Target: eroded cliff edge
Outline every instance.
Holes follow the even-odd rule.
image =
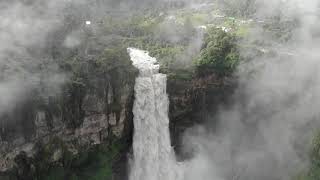
[[[111,49],[106,49],[103,54],[90,59],[89,57],[77,57],[77,60],[73,59],[71,64],[68,62],[61,65],[67,71],[72,72],[70,79],[63,84],[61,92],[55,96],[42,96],[39,89],[35,89],[27,94],[26,98],[22,99],[20,103],[9,112],[7,112],[1,117],[0,144],[0,178],[27,179],[42,179],[49,176],[50,172],[60,167],[64,169],[61,173],[64,179],[74,176],[71,169],[87,165],[91,158],[83,158],[83,156],[99,153],[94,151],[99,151],[120,156],[118,151],[128,150],[131,143],[132,123],[133,89],[137,70],[132,66],[125,49],[117,48]],[[123,157],[109,157],[110,162]],[[78,162],[81,157],[83,162]],[[110,166],[114,166],[111,162]]]

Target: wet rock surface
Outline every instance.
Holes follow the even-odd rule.
[[[39,144],[43,147],[50,147],[49,163],[55,163],[63,160],[63,153],[68,151],[75,155],[97,145],[112,141],[116,139],[130,139],[132,131],[132,117],[133,89],[135,77],[133,74],[125,83],[120,86],[111,81],[112,76],[102,78],[98,81],[90,82],[91,88],[83,88],[69,89],[59,97],[48,97],[48,102],[44,103],[39,103],[31,96],[26,100],[10,112],[8,112],[1,118],[0,141],[0,179],[5,178],[5,174],[15,168],[22,170],[16,173],[24,177],[28,173],[28,168],[34,169],[36,158],[39,154]],[[58,140],[60,145],[56,149],[51,147],[53,140]],[[22,166],[27,166],[24,171]],[[127,141],[123,143],[130,143],[130,140]]]
[[[190,152],[184,152],[182,149],[182,140],[184,132],[188,129],[196,125],[199,125],[207,123],[215,123],[214,115],[218,110],[220,105],[226,105],[230,99],[234,91],[236,84],[232,79],[222,79],[212,75],[202,77],[195,77],[187,81],[183,80],[171,79],[168,80],[168,91],[170,103],[170,110],[169,114],[170,120],[170,130],[172,146],[174,147],[178,159],[182,160],[187,158],[191,155]]]

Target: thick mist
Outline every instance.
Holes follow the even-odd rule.
[[[292,38],[286,43],[279,44],[275,42],[271,47],[276,51],[272,56],[263,56],[246,63],[241,64],[237,73],[239,80],[239,85],[232,99],[231,106],[222,106],[216,116],[211,118],[209,124],[215,128],[199,127],[194,127],[187,132],[184,138],[186,151],[194,151],[194,157],[187,165],[187,179],[205,179],[226,180],[232,179],[241,180],[267,180],[290,179],[308,166],[308,150],[312,136],[319,125],[320,114],[318,108],[320,104],[320,76],[319,72],[320,64],[319,34],[315,33],[319,30],[318,1],[311,1],[289,0],[285,1],[255,1],[262,6],[256,6],[255,16],[262,20],[266,19],[276,14],[280,14],[282,18],[297,18],[300,23],[294,30]],[[273,42],[273,40],[256,30],[254,39],[258,37],[266,41]]]
[[[53,62],[52,57],[48,50],[49,48],[49,34],[58,29],[63,25],[63,16],[62,12],[66,5],[65,1],[60,0],[56,1],[0,1],[0,47],[0,91],[1,95],[0,100],[0,114],[9,111],[26,98],[33,92],[42,85],[47,89],[45,95],[56,94],[59,90],[60,84],[64,82],[66,76],[60,72],[55,62]],[[36,94],[39,96],[42,94]]]
[[[308,151],[310,139],[320,125],[319,119],[320,91],[320,47],[319,2],[315,0],[217,0],[216,3],[228,13],[232,11],[234,15],[239,15],[256,20],[264,21],[276,15],[280,16],[282,20],[295,19],[299,20],[299,25],[294,28],[292,37],[285,43],[280,43],[265,34],[258,28],[252,30],[252,34],[246,41],[262,40],[272,44],[269,48],[276,52],[269,56],[262,56],[241,64],[236,74],[239,82],[235,93],[231,99],[232,103],[227,106],[221,106],[216,116],[210,118],[206,126],[199,126],[189,129],[184,136],[184,150],[193,152],[194,157],[185,163],[186,169],[186,180],[280,180],[287,180],[308,166]],[[55,49],[70,49],[78,47],[86,42],[85,35],[89,26],[91,31],[96,32],[95,26],[100,23],[101,19],[111,13],[122,15],[130,12],[137,8],[152,7],[157,6],[154,0],[90,0],[2,0],[0,5],[0,117],[4,113],[12,110],[25,99],[34,96],[54,96],[59,94],[61,85],[69,79],[68,75],[59,68],[58,63],[61,59],[55,54]],[[177,62],[186,66],[193,61],[190,57],[199,52],[201,47],[202,33],[190,41],[187,51],[177,58]],[[171,24],[163,24],[162,28],[164,32],[159,38],[164,38],[174,41],[179,38],[179,32],[173,32]],[[243,51],[244,56],[252,52]],[[203,3],[199,0],[191,3]],[[90,26],[85,22],[90,21]]]
[[[5,0],[0,2],[0,91],[1,95],[0,100],[0,117],[3,113],[12,111],[16,106],[32,96],[45,97],[55,96],[60,93],[60,87],[69,78],[67,73],[62,71],[58,66],[59,62],[63,60],[59,53],[77,48],[84,44],[88,27],[85,21],[92,21],[90,28],[92,32],[100,20],[109,14],[113,8],[122,9],[129,12],[129,5],[124,1],[118,1],[110,0],[106,1],[100,0],[50,0],[46,1],[34,0]]]
[[[0,115],[11,110],[18,104],[22,102],[27,98],[33,96],[44,96],[42,97],[54,96],[60,93],[60,88],[69,78],[68,74],[59,68],[59,62],[63,61],[66,52],[78,48],[79,50],[79,56],[86,56],[88,43],[87,35],[93,35],[98,36],[105,23],[103,18],[110,17],[118,18],[120,20],[128,17],[133,12],[137,12],[143,9],[158,9],[158,4],[162,3],[167,1],[163,0],[152,1],[148,0],[50,0],[46,1],[36,0],[5,0],[0,2],[0,91],[1,95],[0,100]],[[171,5],[169,0],[167,6]],[[160,9],[166,7],[161,5]],[[109,42],[103,42],[105,45]]]

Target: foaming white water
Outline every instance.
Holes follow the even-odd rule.
[[[148,52],[132,48],[128,48],[128,52],[135,67],[139,69],[139,75],[136,79],[135,88],[135,100],[133,109],[134,119],[133,153],[133,160],[131,165],[130,180],[179,180],[183,178],[181,172],[176,162],[173,150],[170,143],[169,124],[168,112],[169,104],[168,97],[166,93],[166,84],[167,78],[165,74],[159,73],[159,67],[155,58],[150,57]]]

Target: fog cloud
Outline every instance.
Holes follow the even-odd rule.
[[[61,57],[54,57],[56,52],[68,48],[74,48],[83,43],[84,35],[83,29],[87,20],[93,19],[95,23],[106,14],[107,7],[111,8],[117,5],[116,1],[82,0],[49,0],[45,1],[37,0],[7,0],[0,2],[0,104],[0,115],[4,112],[9,111],[26,98],[30,97],[30,93],[38,93],[37,96],[56,96],[60,91],[60,87],[68,78],[67,74],[59,69],[58,63]]]
[[[65,5],[65,1],[59,0],[57,1],[4,1],[0,2],[0,70],[0,91],[1,95],[0,100],[0,114],[11,109],[24,98],[28,92],[37,87],[42,83],[49,85],[53,87],[57,86],[64,81],[64,76],[59,73],[56,65],[49,60],[50,56],[44,51],[47,46],[47,36],[61,25],[63,18],[61,13]],[[44,66],[48,66],[45,71]]]
[[[248,63],[242,63],[237,74],[239,78],[239,86],[232,98],[232,105],[221,107],[217,115],[209,120],[215,122],[215,133],[203,127],[192,128],[185,135],[186,148],[193,149],[195,157],[189,162],[191,167],[201,166],[206,168],[190,168],[188,173],[204,180],[209,179],[265,180],[290,179],[309,164],[307,155],[310,140],[319,125],[320,112],[316,109],[320,104],[320,76],[319,71],[320,65],[319,36],[314,33],[318,26],[319,17],[316,13],[318,9],[318,1],[314,0],[305,1],[295,0],[285,1],[259,1],[258,3],[272,8],[258,8],[256,14],[262,20],[274,15],[280,11],[280,15],[289,18],[298,18],[300,23],[295,29],[290,44],[279,44],[274,55],[259,57]],[[265,34],[256,34],[259,38],[271,41]],[[253,76],[249,76],[247,72],[255,72]]]

